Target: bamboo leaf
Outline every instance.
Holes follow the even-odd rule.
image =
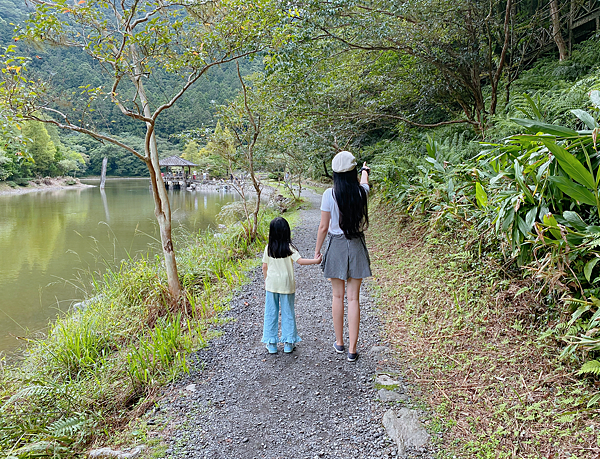
[[[551,233],[556,239],[560,240],[561,238],[561,233],[559,228],[556,219],[552,214],[549,213],[543,216],[543,224],[549,227]]]
[[[585,124],[588,128],[592,130],[599,126],[598,125],[598,124],[594,118],[587,112],[583,110],[579,109],[575,109],[570,111]]]
[[[596,190],[596,183],[592,175],[577,158],[556,143],[545,140],[542,142],[552,153],[558,161],[562,169],[568,174],[570,178],[587,187],[592,190]]]
[[[563,217],[569,225],[573,228],[578,231],[584,231],[588,226],[576,212],[570,211],[563,212]]]
[[[596,205],[595,197],[591,191],[563,176],[554,176],[550,177],[550,181],[556,185],[561,191],[573,199],[581,203],[589,205]]]
[[[595,107],[600,109],[600,91],[596,90],[594,90],[590,92],[589,96],[592,103]]]
[[[533,225],[534,224],[538,209],[536,206],[528,211],[526,215],[525,222],[528,228],[528,231],[530,231]]]
[[[520,231],[524,236],[528,236],[530,233],[530,228],[527,226],[525,221],[519,216],[517,216],[517,224]]]
[[[541,132],[556,136],[566,137],[570,137],[577,136],[577,132],[569,128],[562,126],[555,125],[533,120],[517,118],[513,118],[510,120],[526,128],[534,133]]]
[[[487,194],[484,189],[480,183],[481,182],[476,182],[475,186],[476,188],[476,197],[477,203],[479,207],[486,207],[488,203],[488,198]]]

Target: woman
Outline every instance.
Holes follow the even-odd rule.
[[[369,189],[368,176],[370,171],[365,162],[361,170],[360,184],[357,178],[356,160],[350,152],[342,151],[335,156],[332,162],[334,187],[324,191],[321,207],[321,219],[318,231],[315,252],[315,258],[319,256],[326,234],[330,234],[327,249],[322,262],[325,277],[330,279],[332,286],[332,312],[335,335],[334,350],[340,354],[345,352],[343,333],[344,309],[344,294],[348,300],[348,322],[349,342],[347,360],[353,362],[359,357],[356,349],[359,331],[360,315],[359,295],[362,279],[371,275],[369,255],[365,244],[363,231],[368,227],[367,197]]]

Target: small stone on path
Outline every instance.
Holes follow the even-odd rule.
[[[400,384],[400,382],[391,378],[390,376],[385,374],[382,374],[377,376],[375,380],[376,384],[383,385],[396,385]]]
[[[392,391],[384,389],[380,389],[378,392],[379,399],[383,402],[392,402],[405,401],[409,398],[405,394],[399,393],[395,391]]]

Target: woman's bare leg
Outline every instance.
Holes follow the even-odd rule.
[[[346,292],[348,301],[348,322],[349,342],[348,353],[356,353],[357,342],[359,333],[360,319],[360,306],[359,302],[360,288],[362,281],[362,279],[349,278],[347,282]]]
[[[342,347],[344,344],[343,331],[344,311],[344,305],[345,283],[343,280],[339,279],[331,278],[332,290],[332,314],[336,343]]]

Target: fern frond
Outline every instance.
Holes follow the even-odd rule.
[[[51,424],[48,428],[49,433],[54,437],[71,436],[80,431],[84,430],[86,423],[86,419],[83,417],[74,416],[76,417],[72,417],[58,420]]]
[[[58,391],[56,385],[43,384],[34,384],[23,388],[16,392],[0,409],[1,412],[5,406],[11,404],[15,401],[20,399],[29,397],[33,396],[42,397],[47,397],[51,396],[64,395],[65,391],[64,388]]]
[[[581,368],[577,373],[578,375],[587,374],[592,374],[595,376],[599,376],[600,374],[600,362],[597,360],[590,360],[592,361],[585,362],[583,366]]]

